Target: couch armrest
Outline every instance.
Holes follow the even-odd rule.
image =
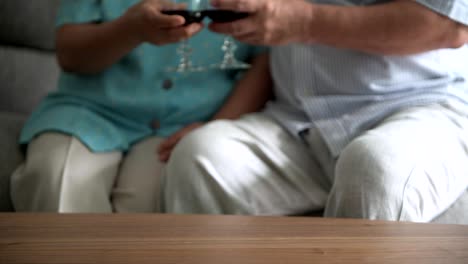
[[[23,157],[17,142],[20,131],[26,118],[25,116],[19,114],[0,112],[0,212],[12,211],[12,207],[10,197],[10,177],[12,173],[22,161]]]

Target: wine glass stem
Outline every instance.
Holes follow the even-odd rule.
[[[237,49],[237,47],[232,38],[233,37],[227,36],[224,39],[223,50],[225,54],[224,61],[229,64],[230,63],[234,61],[235,61],[235,52]]]
[[[191,58],[192,50],[189,44],[187,39],[183,40],[180,46],[180,50],[179,52],[181,56],[181,59],[180,64],[182,67],[183,68],[189,68],[191,65]]]

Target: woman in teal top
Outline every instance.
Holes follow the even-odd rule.
[[[192,61],[198,65],[211,65],[221,61],[223,37],[203,29],[203,25],[195,23],[186,26],[183,17],[162,15],[161,10],[174,8],[173,4],[157,0],[62,0],[58,16],[57,35],[57,53],[59,63],[64,70],[60,78],[57,91],[47,96],[27,122],[21,134],[20,143],[28,145],[26,162],[12,175],[12,198],[17,211],[93,212],[130,211],[156,211],[158,202],[158,177],[174,146],[187,133],[212,119],[236,118],[245,113],[259,110],[264,105],[270,94],[266,54],[255,56],[258,52],[257,48],[241,45],[236,55],[243,60],[252,59],[252,69],[241,75],[233,71],[209,70],[193,73],[178,73],[166,71],[168,67],[179,64],[179,56],[176,51],[179,41],[188,36],[193,50]],[[157,158],[156,149],[159,145],[160,150]]]

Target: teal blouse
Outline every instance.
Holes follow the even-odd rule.
[[[95,75],[84,75],[62,72],[58,84],[58,89],[47,96],[31,116],[24,127],[20,139],[20,144],[26,144],[39,134],[48,131],[62,132],[78,138],[94,152],[125,151],[134,143],[150,136],[166,137],[190,123],[209,120],[222,105],[230,94],[239,72],[216,70],[194,73],[169,73],[166,68],[176,66],[180,58],[176,51],[178,44],[174,44],[158,47],[148,44],[143,44],[124,57],[117,63],[103,72]],[[136,0],[62,0],[57,22],[58,26],[68,23],[103,22],[118,18],[131,6],[140,1]],[[189,41],[193,49],[192,61],[197,65],[209,65],[221,62],[223,55],[222,47],[223,36],[212,33],[205,29]],[[258,48],[239,44],[237,54],[238,58],[244,61],[256,53]]]

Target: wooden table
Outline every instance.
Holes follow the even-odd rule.
[[[358,220],[324,219],[318,218],[211,216],[137,215],[65,215],[43,214],[0,214],[0,264],[31,263],[59,263],[63,264],[110,263],[140,264],[147,263],[175,263],[179,264],[190,263],[216,264],[233,263],[237,264],[250,263],[306,263],[310,264],[321,263],[449,263],[468,263],[468,226],[402,223]]]

